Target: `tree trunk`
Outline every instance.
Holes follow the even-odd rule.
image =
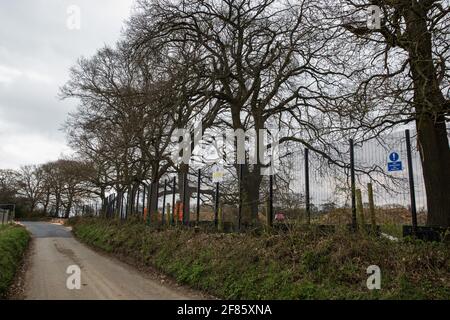
[[[59,212],[61,204],[61,199],[59,195],[56,196],[55,212],[55,216],[58,217],[59,217]]]
[[[72,200],[69,200],[66,208],[64,218],[68,219],[70,215],[70,213],[72,206]]]
[[[113,217],[115,218],[120,217],[121,219],[121,213],[123,205],[123,190],[121,186],[119,185],[116,186],[117,193],[116,200],[115,198],[116,203],[115,208],[115,212],[113,212]]]
[[[409,40],[408,50],[414,87],[414,105],[416,113],[416,125],[424,179],[427,196],[428,215],[427,220],[427,225],[450,227],[450,152],[445,120],[445,113],[448,113],[449,107],[439,87],[437,72],[433,62],[431,33],[428,29],[426,22],[427,9],[419,3],[414,2],[405,14],[405,18]]]
[[[44,215],[47,215],[48,213],[48,207],[50,200],[50,193],[51,192],[47,191],[46,197],[43,207],[44,211]]]
[[[428,117],[423,117],[417,124],[418,135],[421,153],[422,166],[425,185],[427,196],[427,205],[428,209],[427,224],[433,226],[450,227],[450,151],[445,122],[436,123]]]
[[[191,194],[191,190],[189,187],[189,181],[188,177],[189,169],[189,164],[181,163],[180,168],[178,175],[178,180],[179,184],[178,186],[181,202],[182,200],[183,208],[183,221],[184,223],[188,223],[190,219],[190,206]],[[185,176],[187,179],[186,183],[185,181]]]
[[[258,165],[254,166],[253,170],[250,172],[250,165],[246,164],[243,165],[242,186],[242,223],[246,224],[250,223],[254,223],[257,219],[259,210],[259,195],[260,187],[262,180],[262,176],[260,172],[260,166]]]
[[[159,181],[156,180],[151,182],[152,185],[151,190],[152,191],[150,203],[150,211],[152,215],[156,214],[158,210],[158,197]]]
[[[102,205],[100,214],[102,217],[106,217],[107,214],[106,209],[107,211],[107,206],[105,192],[106,188],[104,187],[100,187],[100,193],[101,207]]]
[[[36,205],[34,201],[32,201],[30,205],[30,214],[33,214],[35,209]]]

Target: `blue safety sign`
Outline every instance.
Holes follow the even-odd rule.
[[[400,157],[398,153],[396,152],[391,152],[389,155],[388,170],[389,171],[401,171],[403,170],[402,163],[400,160]]]
[[[399,154],[396,152],[391,152],[389,156],[389,159],[393,162],[395,162],[399,160]]]

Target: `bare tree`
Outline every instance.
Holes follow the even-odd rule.
[[[139,47],[148,43],[159,47],[172,48],[187,44],[198,47],[202,57],[201,62],[206,66],[198,76],[209,80],[209,85],[201,94],[212,101],[220,101],[222,110],[226,111],[218,120],[218,125],[235,130],[241,129],[245,131],[252,129],[257,131],[271,125],[278,125],[282,117],[296,119],[296,125],[302,128],[309,125],[316,127],[301,117],[302,109],[316,104],[328,96],[323,89],[323,77],[345,78],[345,74],[340,73],[333,66],[321,66],[321,59],[326,60],[328,55],[321,53],[333,33],[315,29],[315,24],[310,22],[311,16],[314,12],[314,3],[300,1],[296,6],[276,1],[173,1],[169,0],[151,1],[138,1],[138,12],[129,22],[131,36]],[[248,221],[255,218],[258,210],[258,196],[261,177],[262,158],[254,166],[247,164],[243,166],[243,187],[245,200],[244,219]],[[298,142],[306,142],[303,138]]]
[[[450,205],[450,172],[449,168],[450,154],[448,135],[446,122],[450,114],[449,67],[450,46],[449,41],[450,9],[448,1],[428,0],[421,1],[415,0],[378,0],[374,1],[362,0],[344,0],[339,3],[345,10],[339,14],[329,13],[341,20],[341,25],[347,32],[339,41],[354,42],[348,49],[354,52],[366,52],[361,58],[366,58],[368,63],[358,75],[359,84],[355,92],[358,98],[355,102],[361,107],[354,114],[360,116],[360,124],[367,129],[367,133],[376,133],[401,123],[415,122],[418,135],[417,140],[421,157],[427,197],[428,225],[450,226],[450,215],[448,209]],[[372,4],[381,9],[381,27],[367,27],[367,11]]]
[[[17,183],[19,188],[18,192],[21,196],[25,198],[28,204],[30,214],[32,214],[35,210],[42,198],[43,192],[42,194],[43,178],[44,178],[43,173],[40,167],[36,165],[25,165],[27,166],[22,166],[18,172],[18,179]]]

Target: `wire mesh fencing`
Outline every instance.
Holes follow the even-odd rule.
[[[237,164],[219,167],[212,165],[190,166],[188,172],[167,174],[153,183],[147,181],[140,183],[138,187],[109,195],[101,206],[107,217],[116,217],[124,219],[134,216],[149,224],[202,226],[223,231],[240,231],[256,226],[289,224],[350,225],[356,227],[356,223],[386,223],[405,224],[409,223],[421,225],[426,223],[426,196],[419,153],[417,148],[415,131],[408,130],[395,132],[368,140],[353,140],[333,147],[333,154],[305,148],[290,148],[282,157],[282,165],[274,175],[261,175],[257,165]]]

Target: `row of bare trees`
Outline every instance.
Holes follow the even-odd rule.
[[[194,124],[201,123],[203,138],[209,133],[277,127],[283,130],[281,151],[302,145],[321,155],[326,162],[344,168],[348,162],[346,153],[337,147],[350,138],[360,141],[377,138],[383,133],[409,123],[416,125],[428,200],[428,224],[450,226],[450,169],[450,154],[446,121],[449,115],[449,5],[447,1],[427,0],[342,0],[330,2],[325,0],[219,0],[138,0],[123,35],[114,47],[102,47],[93,57],[80,59],[71,70],[70,79],[61,90],[61,98],[76,98],[80,102],[77,111],[70,115],[65,127],[72,147],[84,161],[90,164],[92,171],[89,182],[102,201],[110,191],[134,196],[144,180],[155,185],[167,174],[177,174],[179,179],[181,199],[188,201],[193,190],[183,180],[192,165],[176,163],[171,155],[177,142],[172,137],[178,128],[186,128],[195,136]],[[241,166],[242,186],[245,201],[242,218],[251,222],[257,215],[262,178],[260,172],[263,162]],[[367,8],[376,4],[381,10],[381,27],[377,29],[367,27]],[[151,200],[157,196],[157,188],[152,188]],[[232,164],[231,169],[238,175],[239,166]],[[153,212],[158,202],[150,201]]]
[[[39,213],[44,216],[63,217],[68,218],[75,210],[77,206],[83,205],[90,199],[95,197],[96,189],[92,181],[94,171],[91,165],[85,162],[69,159],[63,159],[52,162],[50,162],[40,165],[26,165],[17,170],[0,170],[0,203],[4,204],[15,203],[19,211],[18,216],[22,215],[29,216]]]

